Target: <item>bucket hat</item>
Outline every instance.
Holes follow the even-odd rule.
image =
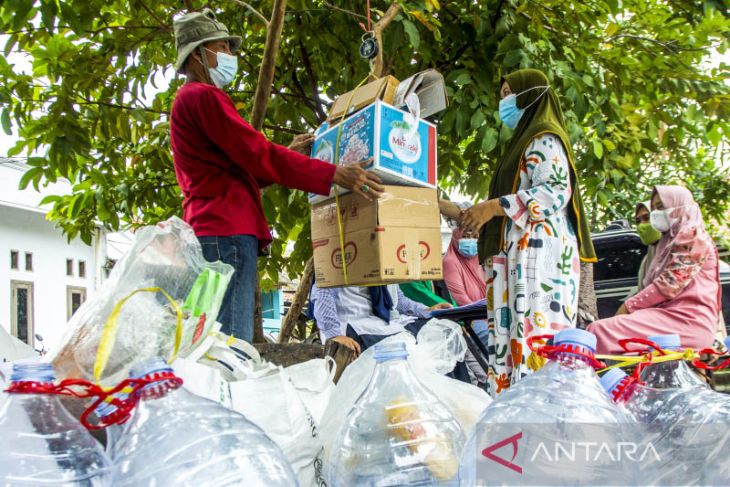
[[[223,40],[229,41],[231,50],[235,52],[239,49],[242,41],[240,36],[231,36],[226,26],[217,20],[214,12],[207,7],[201,11],[186,14],[173,22],[177,56],[175,67],[177,72],[183,74],[182,69],[186,59],[199,46],[208,42]]]

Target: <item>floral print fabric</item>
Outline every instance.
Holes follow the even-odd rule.
[[[541,358],[532,355],[527,344],[527,336],[553,334],[562,329],[575,326],[576,320],[580,267],[576,235],[568,217],[567,208],[571,194],[569,160],[560,138],[551,134],[544,134],[534,137],[524,153],[520,165],[518,189],[516,193],[501,198],[500,203],[507,215],[503,250],[486,261],[489,350],[488,390],[493,397],[541,366]]]

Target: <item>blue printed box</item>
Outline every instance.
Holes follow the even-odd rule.
[[[343,121],[341,131],[338,125],[317,131],[312,150],[312,157],[332,163],[351,164],[373,158],[373,162],[366,169],[374,171],[387,184],[429,187],[436,188],[437,153],[436,149],[437,139],[436,127],[432,124],[380,101],[377,101]],[[332,190],[329,196],[309,194],[310,203],[315,203],[335,196]],[[340,139],[338,147],[338,131]],[[336,147],[338,154],[335,158]]]

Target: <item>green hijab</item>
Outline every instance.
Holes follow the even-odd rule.
[[[519,167],[524,152],[533,138],[543,133],[552,133],[560,138],[569,158],[572,193],[568,214],[573,227],[576,231],[580,258],[586,262],[596,262],[596,256],[591,239],[589,227],[583,207],[572,152],[559,101],[552,88],[544,89],[540,88],[550,84],[547,78],[541,71],[533,69],[522,69],[503,77],[517,97],[517,108],[526,108],[492,177],[488,198],[492,199],[515,193],[519,182]],[[507,217],[497,217],[489,221],[482,229],[479,240],[479,257],[483,263],[487,258],[499,253],[503,246],[504,228]],[[529,91],[525,90],[538,87]]]

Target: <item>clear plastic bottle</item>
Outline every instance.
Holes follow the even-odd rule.
[[[140,400],[131,417],[114,441],[113,449],[115,456],[114,486],[188,486],[203,487],[240,486],[290,487],[298,485],[295,475],[280,449],[262,430],[243,416],[215,402],[196,396],[182,388],[176,389],[164,381],[149,385],[137,392]],[[131,369],[130,375],[135,378],[153,377],[161,372],[172,371],[163,359],[158,357],[142,361]]]
[[[457,481],[458,459],[464,443],[464,434],[459,425],[445,405],[415,377],[408,364],[406,346],[403,341],[376,344],[374,355],[376,366],[369,384],[350,411],[325,461],[325,475],[328,487],[374,486],[451,485]]]
[[[611,369],[601,379],[601,383],[612,398],[629,412],[639,422],[646,443],[652,443],[659,457],[643,465],[652,471],[652,485],[727,485],[730,478],[730,463],[727,459],[727,452],[730,447],[730,396],[715,392],[706,387],[686,386],[686,380],[675,381],[665,375],[673,370],[680,374],[692,371],[678,368],[664,368],[662,377],[652,376],[662,384],[682,384],[686,387],[668,387],[663,389],[649,386],[630,377],[620,369]],[[663,344],[652,340],[663,348]]]
[[[9,486],[33,485],[96,486],[109,485],[111,465],[101,446],[76,419],[70,415],[60,402],[58,396],[50,394],[10,393],[0,412],[0,436],[2,443],[0,450],[0,478],[2,485]],[[15,364],[10,379],[11,383],[30,382],[47,384],[55,382],[55,374],[51,363]]]
[[[461,485],[619,485],[623,480],[631,486],[638,474],[638,465],[627,465],[623,470],[617,469],[609,454],[599,455],[584,443],[591,441],[603,443],[613,450],[618,442],[626,440],[631,418],[613,403],[601,386],[592,364],[597,337],[581,329],[566,329],[554,335],[553,342],[557,350],[544,367],[503,392],[485,411],[470,436],[461,459],[460,474]],[[558,447],[577,452],[574,461],[567,462],[553,461]]]
[[[690,367],[685,360],[674,360],[672,361],[662,362],[648,366],[642,370],[640,378],[649,387],[660,389],[701,387],[708,388],[707,383],[700,378]],[[679,335],[673,335],[660,335],[648,336],[647,339],[653,342],[663,350],[674,351],[681,351],[681,343]]]
[[[115,449],[116,443],[124,428],[124,424],[114,423],[104,428],[106,438],[105,451],[110,460],[114,461],[116,456]],[[98,418],[103,421],[113,415],[117,410],[116,406],[109,403],[101,403],[94,411]]]

